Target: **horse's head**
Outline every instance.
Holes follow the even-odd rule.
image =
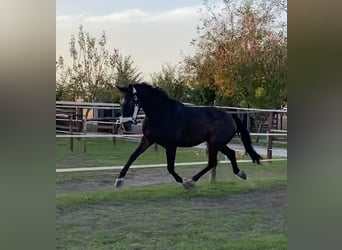
[[[138,122],[136,121],[139,109],[139,104],[136,87],[135,89],[130,83],[127,87],[116,86],[120,91],[123,95],[121,101],[121,114],[120,121],[124,126],[125,130],[129,131],[130,129],[131,131],[131,125],[132,123],[136,124]]]

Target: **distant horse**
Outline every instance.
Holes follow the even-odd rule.
[[[241,139],[247,152],[250,156],[253,162],[260,164],[261,157],[253,148],[251,144],[250,134],[236,114],[230,114],[216,107],[189,107],[176,100],[169,98],[167,94],[159,88],[143,83],[140,84],[130,84],[126,87],[116,86],[123,94],[121,105],[122,116],[121,121],[123,124],[136,123],[137,115],[140,108],[144,110],[145,116],[142,129],[143,136],[137,149],[132,153],[115,182],[115,187],[120,187],[123,183],[124,178],[130,166],[137,158],[141,154],[151,145],[156,143],[162,146],[166,149],[167,164],[167,169],[177,182],[182,183],[185,188],[193,187],[195,182],[199,180],[204,174],[217,165],[217,155],[219,151],[226,155],[231,163],[234,174],[243,179],[247,178],[245,173],[238,168],[235,155],[235,151],[229,148],[227,144],[234,136],[239,131]],[[207,142],[208,160],[208,165],[202,170],[193,176],[191,180],[186,180],[180,177],[175,171],[174,166],[177,147],[190,147],[198,145],[203,142]]]

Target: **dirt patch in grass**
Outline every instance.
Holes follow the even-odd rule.
[[[81,191],[100,190],[114,188],[114,184],[115,180],[119,173],[118,171],[95,171],[91,172],[85,172],[63,173],[57,173],[56,182],[56,192],[77,191]],[[172,176],[165,172],[165,169],[161,168],[156,169],[147,169],[131,170],[127,175],[125,179],[125,183],[124,187],[147,185],[151,184],[168,183],[172,182]]]
[[[98,171],[80,172],[60,173],[56,173],[56,192],[82,191],[101,190],[114,188],[115,179],[118,175],[120,171]],[[162,168],[138,169],[130,169],[125,178],[124,188],[134,186],[140,186],[153,184],[172,183],[178,185],[173,178],[167,171],[166,168],[160,167]],[[242,164],[238,165],[247,173],[247,182],[251,182],[257,180],[279,176],[286,176],[286,162],[273,162],[272,164],[268,163],[264,163],[261,165],[257,165],[250,163]],[[217,180],[228,181],[244,181],[233,174],[230,164],[220,164],[217,168]],[[205,166],[193,166],[191,167],[176,167],[176,171],[184,178],[189,178],[202,169]],[[200,179],[200,182],[207,182],[209,177],[209,172]]]

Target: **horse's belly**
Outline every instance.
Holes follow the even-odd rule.
[[[196,142],[181,142],[176,146],[183,147],[193,147],[198,145],[202,143],[203,142],[205,141],[198,141]]]
[[[193,130],[191,131],[187,131],[183,132],[181,137],[180,137],[178,142],[178,146],[183,147],[190,147],[198,145],[206,140],[205,132],[204,134],[203,131]]]
[[[180,147],[192,147],[198,145],[204,141],[203,139],[199,139],[195,140],[194,139],[188,140],[188,139],[183,137],[178,139],[174,138],[160,138],[156,139],[156,143],[162,146],[166,147],[170,145],[174,145]]]

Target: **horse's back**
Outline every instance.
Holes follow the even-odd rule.
[[[179,105],[176,109],[167,113],[163,120],[156,121],[152,121],[147,118],[146,117],[143,126],[143,133],[148,138],[163,146],[171,145],[175,145],[183,147],[189,147],[197,145],[205,141],[209,143],[222,144],[226,144],[229,142],[236,132],[236,125],[231,115],[220,109],[213,107],[191,107]]]
[[[188,137],[201,138],[205,141],[216,143],[228,143],[237,131],[236,125],[231,115],[226,112],[225,111],[215,107],[186,107],[183,112],[182,117],[184,122],[183,125],[183,137]]]
[[[197,123],[205,122],[209,124],[216,123],[228,126],[234,126],[235,128],[235,124],[234,120],[230,114],[221,109],[214,107],[186,107],[183,116],[184,114],[184,119],[188,120],[192,120],[192,121]]]

